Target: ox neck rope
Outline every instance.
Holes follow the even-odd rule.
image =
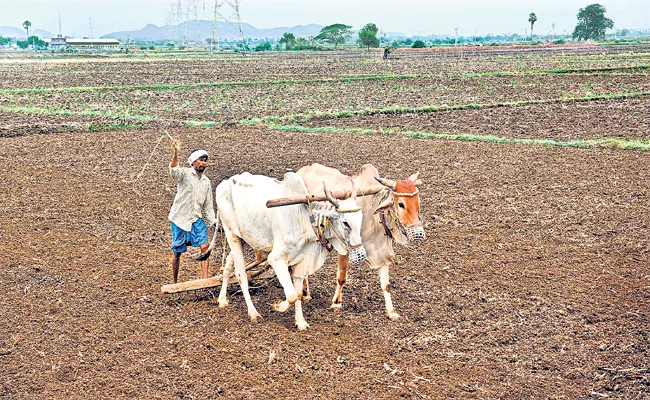
[[[325,238],[324,231],[324,226],[322,230],[319,228],[321,224],[321,220],[324,219],[324,224],[326,224],[329,219],[320,215],[316,218],[313,213],[310,200],[307,195],[307,208],[309,215],[310,223],[318,241],[324,249],[325,248],[329,253],[333,248],[333,247],[329,241]]]
[[[334,235],[343,243],[347,243],[344,236],[337,230],[331,222],[330,218],[322,215],[323,214],[314,217],[310,203],[308,201],[307,207],[310,217],[311,226],[316,236],[317,240],[321,245],[324,248],[329,252],[333,251],[333,246],[325,235],[325,230],[329,228]],[[343,213],[360,211],[360,208],[355,210],[336,210]]]
[[[383,226],[385,230],[385,235],[394,240],[394,235],[392,231],[395,227],[406,237],[406,228],[404,224],[400,221],[397,214],[396,205],[394,197],[390,207],[386,211],[380,212],[380,222]],[[405,193],[397,192],[391,190],[388,194],[397,197],[412,197],[420,193],[417,187],[414,192],[409,193]],[[392,224],[389,228],[388,223],[388,216],[390,216],[392,220]],[[380,204],[385,201],[387,197],[381,200]]]

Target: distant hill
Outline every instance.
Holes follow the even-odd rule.
[[[169,26],[157,26],[153,24],[149,24],[139,30],[113,32],[102,36],[102,38],[111,38],[137,40],[183,40],[184,36],[189,40],[193,41],[202,40],[212,37],[212,21],[204,20],[192,21],[185,22],[179,25]],[[291,32],[297,37],[305,37],[318,35],[323,26],[315,24],[303,25],[299,25],[292,27],[280,27],[264,29],[259,29],[247,23],[242,23],[242,28],[245,36],[252,38],[279,38],[286,32]],[[239,36],[236,24],[228,23],[218,23],[215,36],[221,38],[235,38]]]
[[[22,39],[26,39],[27,37],[26,31],[23,29],[7,26],[0,26],[0,36],[7,37]],[[39,29],[33,30],[30,29],[30,36],[35,35],[41,38],[49,39],[55,35],[50,32]]]

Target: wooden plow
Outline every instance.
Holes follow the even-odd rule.
[[[161,287],[162,294],[170,294],[221,287],[223,279],[223,270],[218,275],[210,278],[197,279],[179,283],[165,285]],[[249,263],[246,268],[248,278],[250,287],[267,286],[275,275],[273,270],[269,266],[267,260]],[[237,278],[231,277],[228,283],[229,287],[233,284],[238,284]]]
[[[209,278],[197,279],[184,282],[165,285],[161,287],[162,294],[171,294],[213,288],[221,286],[223,278],[223,271],[220,271],[219,275]],[[268,262],[265,260],[248,263],[246,267],[250,287],[256,287],[265,286],[269,284],[275,276],[273,269],[269,267]],[[326,201],[327,197],[324,192],[321,194],[309,194],[305,196],[300,196],[275,199],[267,201],[266,205],[268,208],[298,204],[307,204],[313,202]],[[384,186],[376,186],[374,187],[358,189],[357,196],[363,196],[374,195],[387,188]],[[348,199],[351,195],[351,190],[336,190],[331,192],[334,198],[341,200]],[[238,280],[233,276],[228,282],[229,286],[233,284],[238,284]],[[225,258],[225,249],[222,255]]]

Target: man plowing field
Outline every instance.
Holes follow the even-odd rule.
[[[178,139],[170,138],[172,146],[171,157],[171,162],[169,166],[170,175],[177,180],[177,192],[168,217],[170,223],[172,235],[172,256],[173,282],[177,282],[181,256],[186,250],[188,245],[199,248],[204,254],[208,247],[208,226],[216,225],[216,221],[212,195],[211,182],[204,172],[208,165],[208,153],[203,150],[193,150],[188,159],[189,167],[180,167],[178,159],[181,149],[181,144]],[[209,260],[200,261],[200,268],[199,273],[201,278],[207,278],[209,274]]]

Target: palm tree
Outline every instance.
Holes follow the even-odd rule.
[[[532,43],[533,33],[533,28],[534,24],[537,20],[536,14],[534,13],[530,13],[529,16],[528,22],[530,22],[531,26],[531,41]]]
[[[23,22],[23,28],[26,29],[27,33],[27,38],[29,38],[29,29],[31,26],[32,25],[30,21],[27,20]]]

